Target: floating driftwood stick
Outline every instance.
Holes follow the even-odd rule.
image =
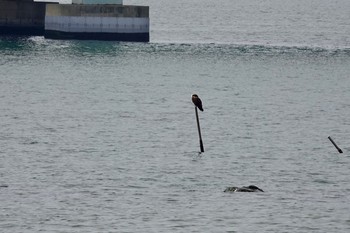
[[[343,153],[343,152],[337,145],[330,136],[328,138],[332,143],[338,151],[339,153]]]
[[[199,121],[198,112],[197,108],[201,110],[202,112],[203,110],[202,103],[200,98],[199,98],[197,94],[193,94],[192,97],[192,102],[194,103],[195,107],[195,111],[197,123],[198,131],[199,135],[200,151],[203,152],[204,152],[204,148],[202,139],[200,125]]]

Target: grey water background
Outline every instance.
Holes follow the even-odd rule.
[[[350,232],[349,170],[350,166],[350,78],[350,2],[346,0],[290,1],[269,0],[231,1],[227,0],[145,1],[123,1],[130,4],[151,5],[151,42],[147,44],[88,41],[69,41],[47,40],[42,37],[0,37],[0,232]],[[205,152],[199,155],[198,135],[191,97],[196,92],[203,100],[204,112],[199,112]],[[265,193],[223,193],[227,186],[242,186],[253,184],[263,189]],[[331,136],[345,152],[340,155],[326,137]]]

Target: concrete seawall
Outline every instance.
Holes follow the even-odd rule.
[[[104,4],[68,5],[53,5],[49,4],[46,6],[45,27],[45,38],[64,39],[88,39],[109,40],[149,42],[149,6],[137,6],[115,5]]]
[[[72,0],[72,3],[75,4],[100,4],[98,3],[105,4],[123,4],[123,0]]]
[[[44,35],[45,11],[46,3],[38,2],[33,2],[33,0],[0,0],[0,34],[9,34],[32,35]]]
[[[96,40],[136,41],[139,42],[149,42],[149,25],[150,23],[148,6],[136,6],[122,5],[123,0],[74,0],[74,4],[62,4],[43,2],[35,2],[32,0],[0,0],[0,35],[6,35],[10,34],[19,35],[43,35],[47,38],[56,39],[73,39]],[[96,2],[100,4],[93,4]]]

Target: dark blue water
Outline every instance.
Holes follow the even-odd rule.
[[[288,3],[288,8],[280,1],[192,1],[127,1],[132,3],[151,6],[151,44],[86,41],[64,41],[46,40],[41,37],[0,37],[0,228],[2,232],[272,232],[348,232],[350,228],[349,181],[350,95],[349,5],[348,1],[309,1],[302,5],[300,0]],[[205,153],[200,154],[194,109],[191,99],[192,93],[197,93],[203,101],[204,111],[199,114],[201,124]],[[242,186],[253,184],[263,189],[265,193],[223,193],[227,186]],[[327,138],[331,135],[345,153],[339,154]]]

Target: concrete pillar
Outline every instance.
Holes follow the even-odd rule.
[[[110,40],[127,41],[132,41],[149,42],[149,6],[132,6],[103,4],[71,5],[54,5],[48,4],[46,8],[45,25],[45,37],[49,38],[62,39]]]
[[[44,29],[45,9],[46,3],[40,2],[35,2],[32,0],[0,0],[0,34],[5,34],[38,35],[44,35]]]

